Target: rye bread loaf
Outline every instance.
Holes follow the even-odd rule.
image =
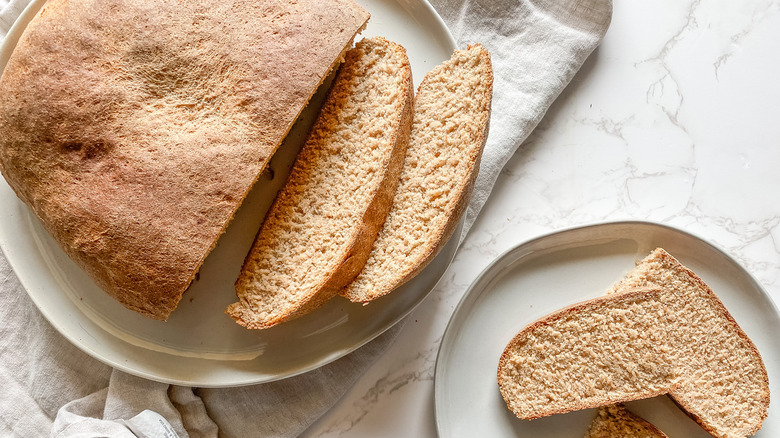
[[[342,58],[356,33],[363,28],[370,15],[351,0],[298,1],[256,0],[209,1],[143,0],[50,0],[24,32],[0,80],[0,169],[13,190],[34,212],[65,252],[92,277],[97,284],[127,307],[154,319],[167,319],[255,181],[317,87]]]
[[[657,395],[661,391],[667,394],[711,435],[721,438],[735,438],[751,436],[759,430],[768,413],[769,391],[767,372],[756,348],[713,292],[699,277],[661,248],[655,250],[613,287],[610,294],[552,314],[524,329],[509,344],[500,359],[498,378],[502,394],[511,410],[521,418],[531,418]],[[603,384],[624,376],[627,371],[636,389],[625,386],[611,389]],[[641,372],[647,364],[670,367],[672,372],[649,376]],[[620,310],[621,305],[639,294],[648,296],[632,310]],[[601,403],[591,397],[595,386],[596,391],[607,390]],[[614,318],[615,310],[627,312],[623,321]],[[626,345],[629,337],[638,337],[640,344]],[[566,330],[556,328],[562,323]]]
[[[398,181],[409,137],[413,99],[411,71],[405,49],[382,38],[361,40],[347,55],[330,89],[320,113],[291,171],[289,178],[270,209],[235,284],[239,302],[230,305],[226,312],[243,326],[254,329],[267,328],[309,312],[333,296],[357,275],[364,264],[379,229],[387,216]]]
[[[665,298],[675,315],[673,336],[669,340],[677,375],[676,386],[669,391],[669,397],[709,433],[716,437],[746,437],[755,434],[768,414],[768,407],[770,398],[767,371],[758,350],[711,289],[702,279],[663,249],[658,248],[645,258],[610,291],[618,294],[635,287],[661,287],[665,292]]]
[[[493,74],[489,54],[485,48],[477,44],[454,53],[450,59],[427,73],[416,94],[411,136],[399,184],[387,219],[376,241],[366,264],[358,276],[341,294],[352,301],[366,303],[390,292],[416,275],[432,260],[450,237],[467,206],[478,171],[481,154],[488,135],[491,107]]]
[[[599,408],[596,415],[589,428],[584,438],[668,438],[667,435],[650,423],[627,409],[621,404],[616,404]]]

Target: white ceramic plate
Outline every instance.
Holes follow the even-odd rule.
[[[589,226],[553,233],[520,245],[502,255],[480,274],[461,300],[450,320],[441,344],[435,372],[435,410],[439,436],[444,438],[481,436],[567,438],[583,436],[595,414],[590,410],[552,416],[532,421],[519,420],[507,408],[499,392],[496,377],[498,360],[504,348],[514,335],[529,323],[559,308],[601,295],[653,249],[661,246],[695,272],[713,289],[760,351],[769,374],[770,392],[777,398],[780,378],[780,317],[771,299],[760,286],[738,263],[716,247],[688,233],[662,225],[642,222],[621,222]],[[665,396],[652,399],[629,403],[628,407],[672,437],[710,437]],[[757,437],[780,437],[779,404],[775,401],[770,406],[769,415]]]
[[[236,299],[233,284],[265,211],[282,182],[313,118],[313,111],[307,110],[269,166],[274,172],[265,174],[242,206],[233,222],[203,266],[198,279],[185,294],[178,308],[167,322],[152,321],[127,310],[105,294],[65,255],[4,181],[0,180],[0,245],[31,298],[54,327],[74,344],[95,358],[124,371],[150,379],[176,384],[206,387],[232,386],[265,382],[287,377],[322,366],[360,347],[392,326],[420,303],[445,271],[455,252],[455,238],[420,275],[392,294],[364,307],[338,298],[306,317],[264,331],[248,331],[237,325],[223,312],[225,307]],[[362,36],[380,35],[406,46],[416,85],[428,70],[449,58],[455,47],[454,40],[434,10],[424,0],[358,0],[373,15]],[[12,29],[0,50],[0,72],[4,68],[11,51],[23,29],[44,2],[35,0]],[[321,101],[322,93],[318,93],[312,105]]]

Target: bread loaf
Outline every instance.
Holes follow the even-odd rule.
[[[622,404],[600,407],[584,438],[669,438],[664,433],[647,421],[626,409]]]
[[[377,233],[385,219],[395,191],[409,138],[413,93],[411,71],[405,49],[380,37],[361,41],[347,53],[345,62],[339,70],[320,113],[294,165],[288,180],[269,211],[235,285],[239,301],[228,308],[227,313],[243,326],[255,329],[270,327],[308,312],[332,297],[358,274],[365,262]]]
[[[0,170],[13,190],[34,212],[65,252],[92,277],[97,284],[128,308],[155,319],[167,319],[251,187],[315,90],[341,58],[369,17],[367,12],[351,0],[298,1],[254,0],[211,1],[141,0],[49,0],[24,32],[0,80]]]
[[[419,86],[415,99],[414,117],[409,145],[401,177],[389,215],[375,243],[366,265],[356,279],[341,294],[352,301],[366,303],[390,292],[416,275],[433,259],[453,232],[467,205],[479,167],[481,153],[487,138],[491,107],[493,74],[489,54],[485,48],[478,44],[454,53],[451,59],[430,71]]]

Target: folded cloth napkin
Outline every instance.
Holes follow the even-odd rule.
[[[91,358],[70,344],[48,324],[27,296],[4,256],[0,255],[0,378],[6,385],[0,397],[0,436],[95,437],[99,436],[134,437],[202,437],[297,436],[334,404],[396,337],[398,326],[350,355],[314,371],[296,377],[257,386],[219,389],[188,388],[153,382],[118,371]],[[480,41],[491,52],[495,75],[493,110],[490,132],[464,230],[468,230],[487,198],[501,169],[538,123],[548,108],[601,40],[610,22],[612,9],[611,0],[432,0],[432,4],[448,25],[461,46]],[[0,0],[0,39],[4,36],[29,0]]]

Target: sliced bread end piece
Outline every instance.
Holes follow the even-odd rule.
[[[667,324],[663,320],[668,314],[660,289],[643,288],[616,295],[600,297],[565,308],[550,314],[521,330],[508,344],[500,358],[497,376],[500,391],[509,409],[522,419],[534,419],[550,415],[662,395],[668,392],[673,385],[674,370],[669,359],[670,353],[665,346]]]
[[[622,404],[599,407],[596,417],[590,425],[588,430],[584,438],[668,438],[667,435],[650,423],[637,415],[631,412]]]
[[[493,73],[489,53],[483,46],[476,44],[454,53],[451,59],[436,67],[427,74],[419,87],[416,95],[411,135],[399,185],[389,214],[365,266],[356,279],[342,291],[341,295],[354,302],[367,303],[390,292],[416,275],[434,258],[452,234],[468,204],[479,167],[480,158],[488,135],[492,96]]]
[[[410,67],[404,47],[378,37],[360,41],[346,55],[315,123],[291,171],[289,178],[268,212],[236,283],[238,302],[229,306],[227,312],[239,324],[252,329],[267,328],[310,312],[328,300],[355,277],[364,264],[378,231],[385,219],[397,185],[409,136],[413,90]]]

